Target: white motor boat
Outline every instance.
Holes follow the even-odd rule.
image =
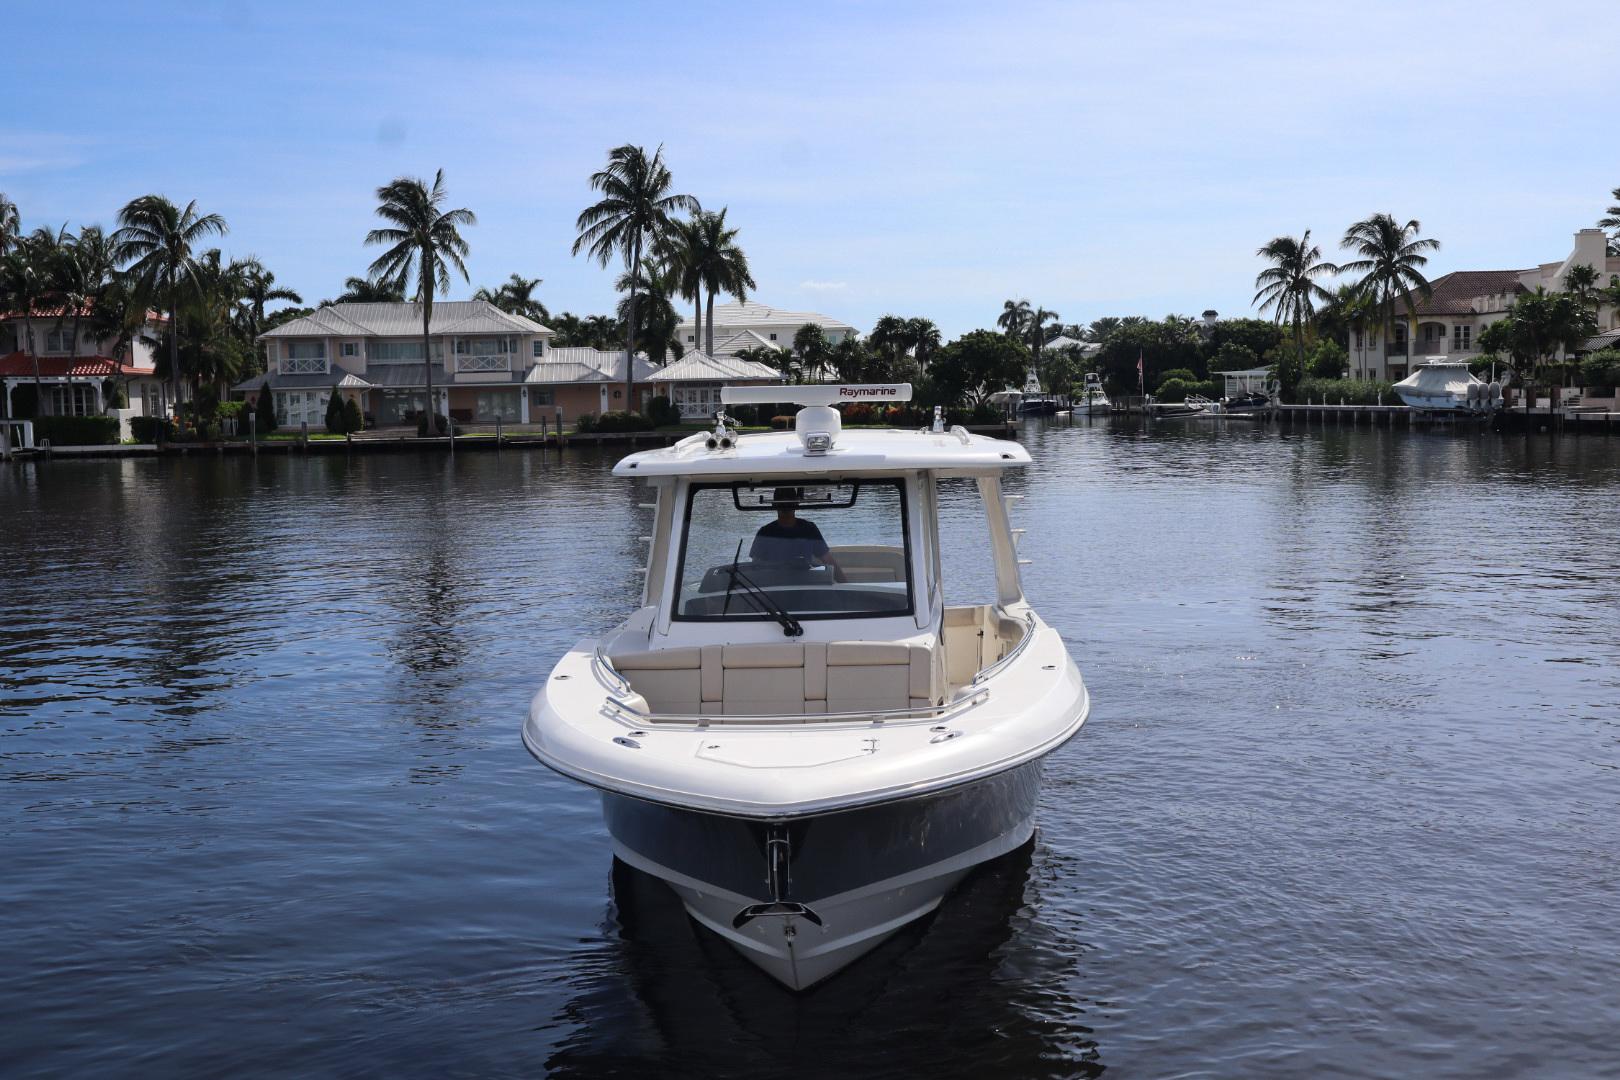
[[[1089,372],[1085,375],[1082,391],[1073,404],[1073,410],[1076,415],[1105,415],[1111,412],[1111,404],[1105,392],[1099,375],[1095,372]]]
[[[1501,383],[1486,383],[1471,374],[1467,361],[1432,357],[1416,368],[1410,376],[1394,384],[1393,389],[1405,404],[1413,408],[1434,411],[1490,412],[1501,408],[1503,397]]]
[[[601,790],[606,823],[618,858],[669,883],[695,919],[788,987],[802,989],[830,976],[936,905],[973,867],[1014,850],[1031,837],[1043,759],[1076,734],[1090,711],[1087,690],[1059,635],[1038,617],[1024,597],[1001,477],[1031,460],[1022,446],[934,423],[931,430],[842,430],[836,401],[910,400],[910,386],[725,387],[723,403],[799,403],[795,431],[737,436],[722,417],[714,432],[624,458],[613,474],[650,485],[657,497],[641,606],[601,638],[583,640],[563,656],[535,697],[522,732],[525,745],[544,765]],[[945,477],[975,480],[991,543],[997,595],[985,605],[945,606],[936,486]]]

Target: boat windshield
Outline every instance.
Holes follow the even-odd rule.
[[[785,480],[769,484],[694,485],[690,491],[673,615],[679,620],[763,620],[788,615],[802,619],[898,616],[913,612],[905,493],[900,480],[830,482]]]

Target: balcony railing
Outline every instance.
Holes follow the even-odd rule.
[[[511,354],[458,354],[456,358],[456,371],[461,372],[502,372],[511,370]]]
[[[300,374],[324,374],[328,371],[325,357],[301,357],[299,358],[283,358],[282,363],[282,372],[289,375]]]

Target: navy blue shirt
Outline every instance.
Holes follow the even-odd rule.
[[[791,524],[784,524],[779,520],[769,522],[758,531],[749,551],[749,559],[769,563],[786,563],[798,560],[825,559],[830,549],[816,525],[810,521],[796,518]]]

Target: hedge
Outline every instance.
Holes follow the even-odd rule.
[[[166,418],[146,416],[137,416],[130,419],[131,432],[136,442],[146,444],[172,440],[174,435],[172,423]]]
[[[1340,404],[1358,405],[1399,404],[1391,383],[1373,380],[1307,378],[1301,381],[1294,394],[1295,403],[1317,403]]]
[[[653,430],[655,425],[651,419],[635,413],[621,411],[603,413],[598,416],[587,414],[580,417],[577,424],[577,430],[581,433],[627,433]]]
[[[80,446],[117,444],[119,436],[119,423],[116,418],[99,416],[46,416],[35,420],[35,441],[49,440],[53,446]]]

